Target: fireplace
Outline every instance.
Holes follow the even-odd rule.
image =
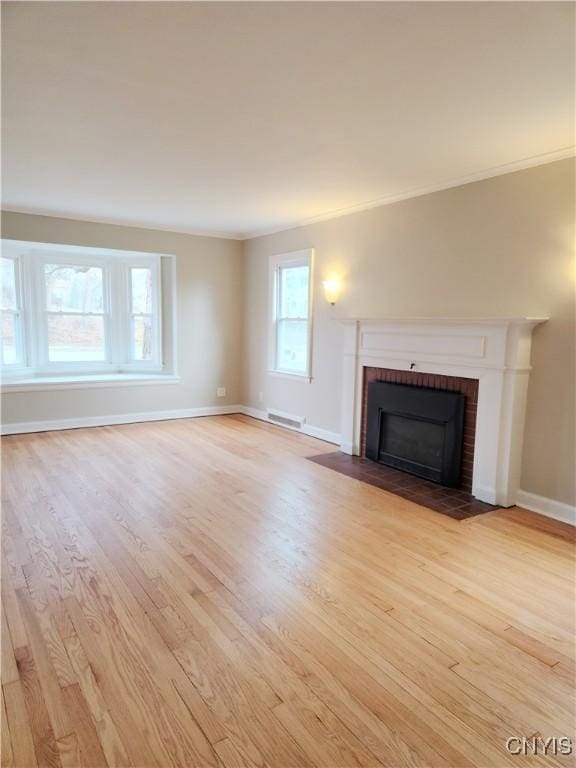
[[[479,381],[471,378],[440,375],[369,366],[362,368],[362,383],[360,437],[360,456],[369,457],[367,449],[367,440],[369,421],[368,405],[370,388],[375,384],[385,383],[397,385],[407,389],[431,390],[441,393],[461,395],[464,406],[462,439],[457,439],[461,449],[459,481],[454,484],[450,481],[427,478],[437,482],[471,492],[473,484],[473,472],[476,437],[476,427]],[[375,458],[373,453],[369,458]]]
[[[450,487],[457,487],[460,483],[464,426],[465,396],[460,393],[373,380],[368,386],[366,444],[366,457],[378,462]]]
[[[363,457],[366,432],[363,428],[367,410],[364,406],[365,372],[370,369],[388,370],[412,380],[401,382],[426,387],[429,383],[418,378],[458,379],[473,383],[476,392],[466,395],[466,402],[460,490],[471,490],[472,495],[483,502],[504,507],[515,505],[520,476],[524,420],[529,373],[532,329],[547,318],[524,317],[520,318],[438,318],[344,319],[341,449],[344,453]],[[434,388],[453,390],[449,387],[434,384]]]

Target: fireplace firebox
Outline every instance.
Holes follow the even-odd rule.
[[[381,463],[450,487],[456,487],[460,483],[464,426],[465,397],[462,393],[376,381],[368,384],[366,439],[366,457]]]

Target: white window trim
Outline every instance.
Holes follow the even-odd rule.
[[[88,375],[76,374],[60,376],[17,378],[8,377],[3,380],[1,388],[2,393],[75,389],[88,389],[106,387],[169,384],[177,384],[182,379],[177,375],[164,373],[158,374],[141,374],[126,373],[122,374],[102,374]]]
[[[2,367],[2,392],[24,391],[28,389],[43,389],[100,386],[115,386],[119,384],[172,383],[179,380],[176,368],[176,305],[175,255],[8,240],[2,240],[3,257],[16,259],[18,264],[23,337],[21,341],[23,357],[21,365],[7,365]],[[105,325],[107,360],[102,362],[57,363],[48,361],[42,351],[46,344],[39,344],[38,336],[46,332],[43,315],[46,304],[45,288],[40,273],[43,264],[51,262],[75,265],[104,266],[105,294]],[[114,342],[122,335],[131,355],[131,332],[129,326],[132,316],[130,298],[130,267],[151,267],[155,274],[152,314],[155,319],[155,347],[152,361],[130,361],[121,354],[119,345]],[[167,271],[171,307],[162,308],[160,296],[164,293],[162,285],[162,260],[167,260]],[[127,311],[112,317],[110,313],[110,293],[111,289],[124,292],[124,298],[116,305],[125,307]],[[162,315],[168,320],[168,330],[171,334],[170,359],[164,358]],[[108,283],[112,270],[115,275],[113,287]]]
[[[314,295],[314,248],[270,256],[269,267],[269,315],[268,374],[273,377],[310,383],[312,379],[312,354]],[[298,266],[306,264],[309,268],[309,296],[307,334],[307,355],[306,372],[298,372],[286,371],[277,367],[277,338],[278,332],[277,325],[278,303],[279,294],[278,285],[279,267]]]
[[[53,373],[60,374],[67,372],[95,372],[107,370],[112,366],[114,355],[112,343],[115,333],[111,326],[111,293],[110,268],[113,268],[109,260],[95,256],[89,257],[83,254],[72,255],[68,254],[47,254],[42,251],[30,251],[21,257],[29,276],[27,283],[32,293],[33,298],[27,313],[29,330],[34,332],[32,341],[36,348],[33,359],[37,362],[33,369],[37,375]],[[107,358],[103,361],[77,362],[60,362],[50,361],[48,355],[48,314],[57,315],[57,312],[48,312],[46,302],[46,288],[44,268],[49,262],[59,265],[100,267],[103,274],[103,313],[77,313],[85,316],[94,315],[103,318],[104,341]],[[65,312],[61,315],[77,314]]]

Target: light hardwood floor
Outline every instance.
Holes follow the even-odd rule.
[[[570,528],[521,510],[498,511],[460,523],[305,460],[334,446],[238,415],[7,437],[3,446],[2,766],[162,766],[268,766],[276,768],[299,766],[572,766],[572,757],[512,756],[504,748],[509,736],[574,736],[574,564]]]

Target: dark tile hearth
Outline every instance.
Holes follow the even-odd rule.
[[[467,519],[499,508],[476,499],[468,492],[464,490],[444,487],[429,481],[383,465],[363,457],[353,456],[338,451],[336,452],[308,457],[311,461],[353,478],[387,491],[458,520]]]

